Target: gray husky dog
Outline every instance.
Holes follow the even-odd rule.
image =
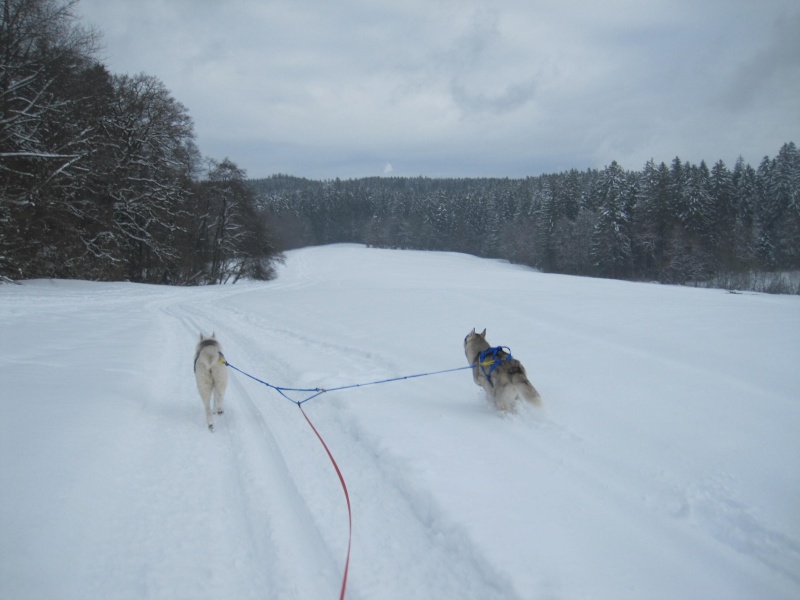
[[[481,333],[477,333],[474,328],[466,337],[464,341],[464,348],[467,359],[473,367],[473,376],[475,383],[484,389],[488,398],[497,409],[504,412],[514,411],[518,400],[524,400],[537,406],[541,406],[541,396],[527,378],[525,369],[519,361],[513,358],[507,348],[501,347],[492,348],[486,340],[486,329]]]
[[[222,353],[220,343],[216,340],[214,332],[208,339],[201,332],[199,344],[197,344],[194,362],[194,370],[197,387],[204,405],[209,432],[214,430],[211,402],[212,392],[214,397],[214,414],[224,414],[224,395],[228,380],[227,364]]]

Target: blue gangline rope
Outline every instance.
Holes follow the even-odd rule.
[[[249,378],[254,380],[278,392],[281,396],[299,406],[326,393],[399,381],[475,368],[471,365],[437,371],[408,375],[374,381],[340,386],[331,388],[296,388],[277,386],[256,377],[242,370],[225,360],[226,365]],[[311,394],[301,400],[298,400],[289,396],[284,392],[295,392],[300,393]]]

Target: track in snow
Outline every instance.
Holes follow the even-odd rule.
[[[516,594],[509,581],[493,570],[466,536],[437,509],[434,502],[402,476],[402,466],[391,464],[391,458],[370,446],[368,436],[341,411],[343,399],[330,394],[306,404],[305,409],[325,439],[342,470],[350,491],[354,517],[349,597],[416,598],[516,598]],[[231,420],[214,433],[230,437],[231,443],[240,449],[235,459],[266,464],[254,497],[273,489],[264,505],[274,506],[275,496],[288,500],[271,520],[292,519],[295,525],[283,528],[284,541],[300,537],[316,548],[298,547],[279,571],[294,571],[298,580],[307,577],[304,570],[322,571],[328,583],[339,583],[346,549],[346,507],[340,485],[325,453],[296,406],[272,390],[232,371],[232,388],[228,395],[231,406],[222,420]],[[273,384],[304,387],[298,380],[308,376],[297,369],[310,346],[333,355],[371,357],[361,349],[333,343],[324,339],[308,339],[308,332],[294,332],[261,317],[229,307],[227,301],[216,296],[209,304],[170,306],[167,311],[191,328],[216,329],[227,357],[234,365],[262,365],[263,372],[248,372]],[[253,467],[237,466],[248,474],[246,479],[257,475]],[[303,274],[304,287],[313,283]],[[299,536],[294,528],[310,530]],[[290,505],[296,514],[288,515]],[[268,297],[271,288],[262,291]]]
[[[465,361],[460,343],[469,328],[487,326],[492,343],[507,345],[525,364],[545,403],[545,412],[503,418],[490,410],[468,373],[460,372],[323,395],[304,406],[341,466],[353,504],[353,543],[348,598],[674,598],[678,597],[795,598],[800,587],[800,530],[796,512],[798,440],[798,299],[552,276],[461,255],[384,251],[342,246],[294,251],[281,277],[274,282],[198,289],[45,281],[0,287],[0,373],[4,396],[0,459],[0,598],[126,599],[279,598],[337,598],[347,543],[347,510],[336,473],[296,406],[251,379],[232,373],[226,407],[213,435],[207,432],[190,368],[198,333],[215,330],[231,363],[272,383],[295,387],[331,387],[459,366]]]

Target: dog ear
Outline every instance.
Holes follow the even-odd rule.
[[[476,332],[474,326],[473,329],[471,331],[469,335],[475,335]]]
[[[211,340],[212,339],[216,339],[215,334],[215,332],[212,332]]]
[[[199,335],[200,336],[200,340],[201,342],[205,339],[203,334],[201,331]]]
[[[480,335],[481,337],[485,338],[486,336],[486,327]]]

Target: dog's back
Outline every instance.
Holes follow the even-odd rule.
[[[203,338],[201,334],[201,340],[197,346],[194,364],[194,369],[196,373],[199,371],[210,371],[214,364],[220,361],[221,353],[221,347],[218,341],[213,338]]]

